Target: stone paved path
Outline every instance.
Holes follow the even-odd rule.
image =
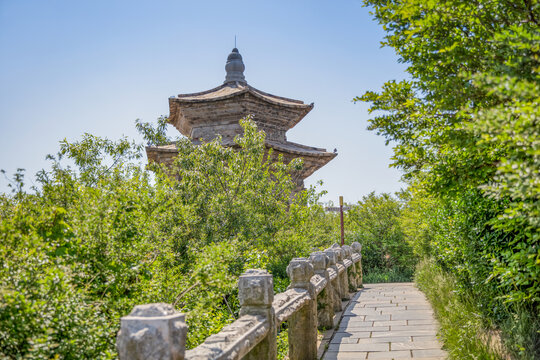
[[[422,292],[417,289],[413,283],[391,283],[389,284],[365,284],[365,288],[357,293],[350,302],[344,313],[338,329],[334,333],[323,360],[350,359],[446,359],[446,353],[441,348],[441,344],[436,337],[438,324],[433,315],[432,309]]]

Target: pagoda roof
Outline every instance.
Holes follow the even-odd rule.
[[[237,124],[240,119],[250,115],[254,115],[254,121],[260,125],[264,124],[286,130],[292,128],[306,116],[313,108],[313,103],[307,105],[302,101],[274,95],[257,89],[245,83],[235,82],[228,82],[215,88],[206,91],[188,94],[181,94],[169,98],[169,121],[184,135],[190,137],[198,137],[192,134],[193,128],[229,124]]]
[[[283,152],[285,152],[301,156],[307,155],[312,156],[329,157],[333,158],[338,154],[336,153],[328,152],[323,148],[312,147],[288,141],[282,142],[267,140],[265,140],[265,145],[270,148]],[[177,152],[177,147],[175,142],[164,145],[154,146],[146,146],[147,150],[163,152]],[[234,147],[238,145],[233,141],[223,141],[220,143],[224,146],[229,146]],[[197,145],[201,144],[201,142],[193,139],[193,143]]]
[[[309,104],[306,104],[302,101],[274,95],[265,92],[248,85],[237,82],[235,83],[226,83],[212,89],[206,91],[186,94],[179,94],[175,97],[170,97],[171,101],[182,103],[193,103],[213,101],[217,101],[241,95],[241,94],[248,93],[271,104],[287,107],[291,107],[311,110],[313,107],[313,103]]]
[[[284,160],[287,163],[294,158],[303,158],[304,162],[304,168],[301,172],[302,179],[304,179],[336,157],[338,153],[328,152],[322,148],[312,147],[288,141],[284,142],[278,142],[269,140],[265,140],[265,146],[274,150],[276,154],[285,154]],[[154,161],[158,161],[163,155],[171,159],[177,155],[178,151],[175,143],[165,144],[167,145],[155,146],[150,146],[146,147],[148,158]],[[222,145],[227,146],[235,147],[238,145],[233,141],[222,141]],[[199,143],[197,140],[193,143]]]
[[[334,152],[328,152],[324,149],[287,141],[286,131],[302,120],[313,108],[313,103],[307,105],[302,101],[270,94],[248,85],[244,75],[245,66],[238,49],[234,48],[229,55],[225,66],[226,76],[223,84],[210,90],[173,96],[169,97],[169,122],[196,145],[206,142],[219,137],[222,145],[230,147],[238,147],[233,138],[244,133],[239,121],[240,119],[250,116],[259,129],[266,133],[265,146],[271,150],[273,160],[281,157],[286,164],[295,158],[301,158],[305,161],[302,169],[296,176],[297,180],[303,180],[338,155]],[[146,147],[149,161],[171,165],[178,152],[175,142],[167,145]]]

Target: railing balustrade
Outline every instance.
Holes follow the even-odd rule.
[[[312,253],[309,258],[294,258],[288,265],[287,272],[291,282],[289,287],[285,292],[273,295],[273,276],[263,270],[248,270],[239,277],[239,299],[241,307],[238,319],[225,327],[218,333],[207,338],[202,344],[191,350],[185,350],[187,331],[184,314],[176,312],[172,305],[160,303],[136,306],[130,314],[121,319],[121,328],[117,337],[117,346],[120,360],[211,360],[240,359],[275,360],[277,356],[277,331],[281,323],[288,321],[289,357],[292,360],[306,359],[313,360],[317,359],[317,328],[332,329],[335,312],[342,311],[342,300],[350,300],[350,292],[356,292],[362,285],[361,245],[356,242],[349,246],[339,247],[336,243],[326,250]]]

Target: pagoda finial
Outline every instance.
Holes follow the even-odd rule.
[[[247,84],[243,73],[245,69],[245,66],[242,60],[242,57],[239,52],[236,46],[229,55],[225,66],[226,74],[226,78],[224,82],[225,84],[230,83],[235,83],[237,82],[247,86]]]

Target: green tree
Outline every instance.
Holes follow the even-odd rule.
[[[324,211],[316,203],[318,195],[313,188],[293,196],[295,186],[292,175],[301,165],[299,159],[285,165],[281,160],[270,162],[266,156],[263,133],[249,119],[241,122],[245,135],[235,138],[236,148],[221,147],[219,139],[196,147],[185,139],[178,142],[179,155],[172,170],[156,164],[146,166],[140,162],[143,147],[126,139],[113,141],[86,134],[77,142],[62,141],[58,155],[49,157],[52,162],[51,170],[40,172],[37,177],[39,186],[28,192],[24,191],[23,178],[19,171],[15,176],[12,194],[0,194],[0,358],[59,359],[91,358],[106,359],[115,357],[115,339],[120,317],[129,313],[134,305],[155,302],[171,303],[188,314],[188,346],[193,347],[238,316],[237,277],[247,268],[266,268],[274,272],[280,291],[286,284],[284,268],[292,257],[308,255],[311,249],[330,244],[326,234]],[[157,129],[144,123],[143,135],[154,143],[170,142],[160,124]]]
[[[486,1],[364,0],[365,4],[373,7],[375,17],[387,32],[383,45],[393,47],[410,76],[407,80],[386,82],[380,92],[367,92],[355,100],[371,102],[371,111],[382,111],[370,120],[369,128],[384,136],[394,145],[393,165],[403,170],[404,177],[410,184],[413,207],[425,215],[426,238],[415,248],[435,257],[443,268],[457,276],[462,294],[473,291],[483,314],[501,323],[510,316],[507,311],[525,307],[538,322],[540,299],[540,239],[539,235],[540,193],[539,91],[540,49],[539,32],[540,4],[536,1]],[[532,356],[534,345],[525,350],[527,341],[536,343],[534,330],[521,344],[508,344],[523,356]]]
[[[412,274],[416,260],[411,247],[407,240],[401,224],[402,210],[402,203],[387,193],[377,195],[373,192],[366,196],[349,210],[347,216],[347,226],[351,228],[353,241],[358,241],[362,244],[363,262],[362,266],[367,276],[371,272],[377,272],[391,269],[404,274],[404,276],[410,278]]]

